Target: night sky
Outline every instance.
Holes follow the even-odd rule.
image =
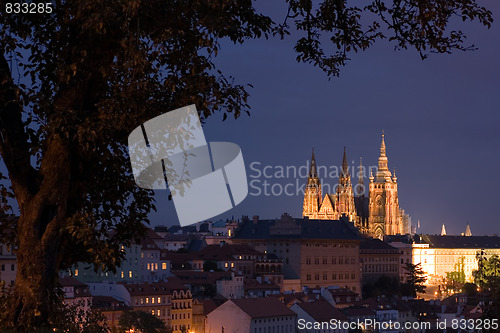
[[[241,147],[247,168],[248,180],[253,182],[246,199],[235,208],[210,220],[257,215],[266,219],[278,218],[284,212],[301,218],[303,193],[296,194],[296,181],[302,187],[306,181],[304,170],[311,156],[311,148],[315,147],[317,164],[332,168],[341,164],[344,145],[351,166],[358,165],[361,155],[365,166],[377,165],[382,129],[385,134],[390,171],[395,169],[398,178],[400,207],[410,214],[414,225],[420,219],[422,233],[439,234],[443,222],[449,234],[461,234],[469,221],[473,235],[500,234],[498,192],[500,188],[500,2],[488,1],[487,5],[494,13],[495,22],[490,30],[476,23],[461,25],[468,37],[467,43],[475,45],[480,50],[469,52],[456,51],[450,55],[431,54],[424,62],[415,50],[394,51],[394,45],[383,40],[366,51],[351,56],[351,61],[341,71],[340,77],[329,80],[321,70],[310,65],[296,63],[292,39],[251,40],[240,47],[225,43],[215,62],[225,74],[234,76],[237,83],[249,83],[251,114],[222,122],[222,113],[209,118],[204,128],[207,141],[227,141],[236,143]],[[178,221],[172,201],[168,201],[166,192],[157,191],[158,212],[151,215],[153,225],[176,225]],[[274,175],[279,167],[302,168],[302,175],[284,174],[285,178],[257,176],[266,165]],[[273,184],[290,185],[287,190],[294,195],[264,195],[263,181]],[[338,180],[325,173],[321,182],[333,186]],[[263,12],[275,15],[280,12],[280,8],[261,8]],[[274,185],[275,193],[279,191],[281,185]],[[358,180],[351,170],[354,184]]]

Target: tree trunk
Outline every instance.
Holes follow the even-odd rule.
[[[17,229],[20,231],[18,238],[19,246],[17,253],[17,274],[15,283],[13,309],[10,313],[13,315],[12,322],[14,326],[21,330],[29,330],[36,327],[48,326],[56,298],[55,291],[58,273],[58,248],[59,242],[58,237],[54,237],[49,244],[43,244],[38,238],[35,232],[36,228],[30,228],[30,226],[41,225],[40,220],[32,213],[21,214],[18,224],[24,226]]]
[[[47,149],[40,168],[40,173],[43,177],[38,192],[28,200],[20,203],[20,215],[17,226],[18,247],[17,252],[17,274],[14,289],[11,316],[11,324],[21,331],[31,331],[36,328],[53,326],[52,322],[54,318],[57,297],[55,289],[63,256],[61,244],[66,214],[66,204],[69,194],[69,149],[58,134],[54,134],[47,141]]]

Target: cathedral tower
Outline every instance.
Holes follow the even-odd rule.
[[[346,154],[346,148],[344,147],[343,159],[341,173],[339,178],[338,185],[336,191],[336,205],[338,213],[337,219],[341,217],[344,213],[348,217],[350,221],[355,221],[356,212],[354,202],[353,187],[352,189],[351,176],[348,170],[348,164]]]
[[[321,203],[321,186],[320,181],[318,177],[315,158],[314,151],[313,148],[309,174],[307,184],[305,189],[305,193],[303,207],[303,217],[308,217],[312,219],[316,219]]]
[[[388,168],[388,159],[386,153],[386,148],[384,134],[382,134],[382,140],[380,150],[380,155],[378,161],[378,169],[374,178],[372,174],[370,175],[369,194],[369,231],[371,235],[380,239],[385,235],[393,235],[399,233],[404,233],[399,205],[397,181],[396,176],[392,177],[392,175]]]

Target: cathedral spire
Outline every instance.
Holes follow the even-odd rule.
[[[311,164],[310,167],[309,177],[312,178],[318,178],[317,170],[316,165],[314,150],[314,147],[312,150]]]
[[[391,177],[391,173],[388,168],[388,159],[386,153],[385,136],[383,131],[382,133],[382,137],[380,149],[380,155],[378,159],[378,168],[376,178],[377,178],[377,182],[390,182],[392,181]]]
[[[357,186],[359,193],[356,194],[360,195],[364,195],[365,191],[364,182],[364,172],[362,162],[362,157],[360,157],[360,164],[358,174],[358,186]]]
[[[380,156],[382,157],[386,157],[386,148],[384,136],[384,131],[382,131],[382,140],[380,150]]]
[[[342,165],[342,173],[344,176],[347,175],[348,171],[348,164],[346,154],[346,147],[344,146],[343,160]]]

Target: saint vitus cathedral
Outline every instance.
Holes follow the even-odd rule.
[[[322,194],[321,186],[313,150],[309,174],[305,192],[303,208],[303,217],[318,220],[339,220],[344,214],[363,234],[382,239],[384,235],[406,234],[411,232],[411,222],[409,217],[399,206],[397,175],[391,173],[388,168],[388,161],[384,136],[382,135],[378,168],[374,177],[370,169],[368,192],[365,196],[364,174],[362,165],[360,165],[358,175],[358,184],[353,188],[347,162],[346,152],[344,147],[343,163],[335,193],[328,193]]]

